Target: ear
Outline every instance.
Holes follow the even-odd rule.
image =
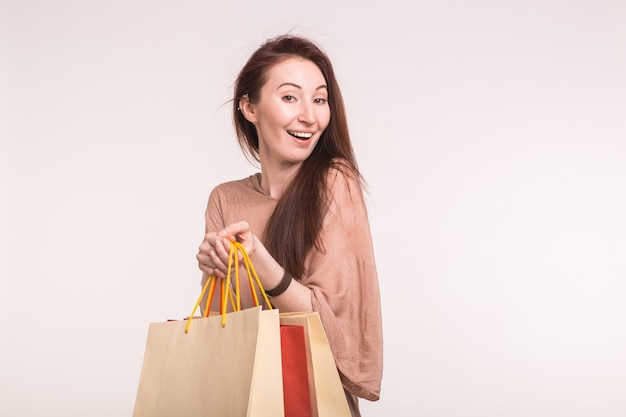
[[[239,103],[239,108],[242,113],[247,120],[252,123],[255,124],[258,120],[255,113],[255,106],[251,102],[247,94],[240,98]]]

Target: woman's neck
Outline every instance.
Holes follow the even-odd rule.
[[[279,200],[285,190],[300,168],[301,164],[265,164],[261,163],[261,178],[260,185],[264,192],[273,198]]]

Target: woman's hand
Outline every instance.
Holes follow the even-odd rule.
[[[252,255],[260,243],[258,239],[251,231],[248,223],[244,221],[234,223],[217,232],[207,232],[196,256],[198,262],[199,268],[209,276],[214,275],[220,278],[225,278],[228,271],[228,266],[230,250],[230,242],[238,241],[244,248],[249,255]],[[242,259],[239,255],[237,259]]]

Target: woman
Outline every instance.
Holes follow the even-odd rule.
[[[197,256],[204,283],[209,276],[226,277],[230,241],[239,241],[246,250],[273,305],[281,311],[318,311],[324,325],[353,416],[360,416],[357,397],[378,401],[382,374],[382,329],[378,280],[367,213],[362,190],[363,179],[358,169],[350,140],[343,101],[329,58],[311,41],[301,37],[286,35],[266,41],[249,59],[240,72],[235,84],[233,104],[234,123],[239,142],[245,154],[260,163],[261,172],[244,179],[220,184],[211,192],[206,211],[206,232]],[[252,299],[242,292],[242,307],[252,307]]]

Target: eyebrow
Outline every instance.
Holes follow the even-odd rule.
[[[277,90],[278,89],[282,88],[284,86],[292,86],[299,89],[303,89],[302,88],[301,86],[294,83],[289,82],[285,82],[278,86]],[[319,86],[314,90],[324,89],[328,89],[327,85],[323,84]]]

